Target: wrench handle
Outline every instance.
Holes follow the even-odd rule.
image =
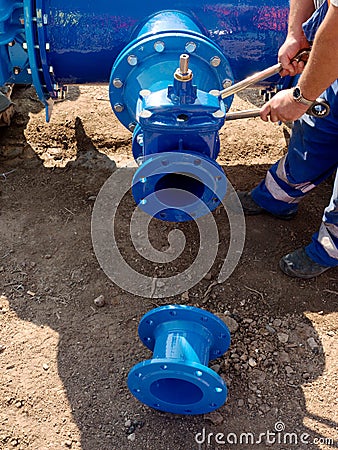
[[[260,110],[258,109],[250,109],[248,110],[237,111],[233,112],[227,113],[225,118],[226,120],[227,121],[240,119],[251,118],[259,117],[260,115]]]
[[[243,80],[231,86],[220,91],[219,94],[223,99],[236,93],[252,85],[272,76],[279,73],[282,68],[282,63],[278,63],[274,65]]]

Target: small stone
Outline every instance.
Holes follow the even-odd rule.
[[[64,443],[66,447],[71,448],[72,446],[72,441],[68,440],[66,441],[64,442],[66,443]]]
[[[234,319],[232,317],[223,315],[223,317],[221,317],[219,316],[227,326],[229,329],[230,333],[234,333],[238,330],[239,326],[238,322]]]
[[[16,447],[19,443],[17,439],[13,439],[11,442],[12,446]]]
[[[311,375],[309,374],[311,373],[306,372],[303,374],[303,378],[306,380],[309,379]]]
[[[46,254],[45,257],[45,259],[51,259],[52,257],[52,255],[50,254]]]
[[[257,365],[257,363],[255,359],[251,357],[250,356],[248,363],[250,366],[251,367],[256,367]]]
[[[290,361],[290,357],[288,353],[284,351],[282,351],[278,353],[278,358],[280,362],[285,363],[289,363]]]
[[[239,399],[238,402],[238,407],[243,407],[244,405],[244,400],[243,399]]]
[[[31,291],[27,291],[27,294],[33,297],[37,294]]]
[[[335,332],[333,331],[329,331],[328,330],[327,335],[331,337],[335,336]]]
[[[43,364],[43,368],[46,372],[49,368],[49,365],[46,363]]]
[[[102,295],[98,296],[98,297],[94,299],[94,304],[98,307],[103,307],[105,304],[105,300],[103,295]]]
[[[307,342],[312,351],[314,351],[318,350],[319,347],[316,341],[313,337],[311,337],[307,339]]]
[[[265,328],[266,328],[266,329],[269,333],[274,334],[276,333],[276,330],[274,328],[267,324]]]
[[[210,272],[206,274],[204,278],[205,280],[210,281],[212,277],[211,273]]]
[[[285,333],[281,332],[279,333],[277,333],[278,339],[281,343],[287,343],[289,339],[289,335]]]
[[[265,413],[269,412],[271,408],[270,407],[270,406],[266,404],[262,404],[259,409],[265,414]]]
[[[279,319],[275,319],[272,324],[274,327],[280,327],[282,325],[282,321]]]
[[[294,370],[291,368],[293,367],[287,366],[286,365],[285,370],[287,374],[287,376],[289,376],[294,373]]]
[[[209,420],[215,425],[219,425],[224,422],[224,418],[219,412],[213,411],[206,415],[205,414],[205,419]]]
[[[183,292],[181,296],[181,299],[184,301],[188,301],[189,299],[189,292],[187,291],[185,292]]]
[[[6,346],[2,345],[0,345],[0,354],[4,352],[6,348]]]
[[[248,360],[248,355],[244,353],[244,354],[241,355],[240,359],[245,362]]]
[[[129,419],[128,418],[125,422],[124,426],[127,428],[128,428],[132,425],[132,421]]]
[[[247,324],[252,324],[253,320],[254,319],[246,318],[242,321]]]
[[[220,364],[215,364],[209,368],[212,368],[210,369],[217,373],[219,373],[221,365],[220,367]]]
[[[134,442],[136,438],[136,434],[134,433],[132,433],[128,435],[127,438],[129,441]]]
[[[252,378],[255,383],[260,384],[264,382],[266,378],[266,373],[263,371],[256,369],[252,372]]]
[[[88,197],[88,201],[95,201],[96,200],[96,196],[94,195]]]

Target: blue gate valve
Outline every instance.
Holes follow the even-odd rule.
[[[110,82],[110,99],[116,115],[123,124],[133,131],[132,154],[140,166],[134,176],[132,190],[135,201],[145,212],[161,220],[179,222],[196,219],[215,209],[225,196],[227,182],[225,174],[216,161],[220,149],[219,130],[224,124],[226,113],[232,102],[232,96],[223,100],[214,89],[223,87],[225,82],[232,84],[233,77],[230,65],[218,46],[206,36],[202,27],[188,14],[177,11],[164,11],[150,17],[139,29],[134,40],[121,52],[113,67]]]
[[[151,310],[142,317],[139,326],[139,335],[141,340],[153,353],[152,359],[140,363],[134,366],[129,373],[128,380],[128,386],[133,395],[143,403],[155,409],[167,412],[185,415],[194,415],[208,413],[220,407],[225,403],[227,396],[227,388],[223,379],[214,371],[207,366],[210,359],[218,358],[226,352],[230,345],[230,333],[227,327],[219,318],[207,311],[194,307],[182,305],[168,305]]]

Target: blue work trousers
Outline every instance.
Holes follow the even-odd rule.
[[[265,178],[252,192],[252,197],[257,204],[273,214],[283,215],[297,210],[299,203],[305,195],[336,170],[338,165],[338,79],[325,92],[321,97],[327,100],[331,108],[330,114],[325,118],[315,118],[306,114],[294,124],[287,154],[279,161],[271,167]],[[305,249],[310,258],[321,265],[333,267],[338,265],[338,175],[336,175],[332,196],[329,206],[325,210],[319,231],[313,235],[311,243]]]

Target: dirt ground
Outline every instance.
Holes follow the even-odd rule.
[[[90,232],[91,214],[96,196],[116,166],[131,161],[131,134],[118,123],[111,111],[106,86],[72,86],[66,100],[56,104],[50,124],[44,122],[44,112],[32,88],[15,90],[16,113],[11,126],[0,130],[0,449],[144,450],[255,449],[329,449],[338,447],[338,282],[336,270],[328,271],[316,280],[304,281],[286,278],[278,269],[279,257],[307,242],[320,223],[323,209],[328,203],[331,187],[327,181],[305,199],[296,218],[289,223],[266,216],[248,217],[245,248],[239,264],[229,279],[221,284],[215,283],[229,237],[226,214],[218,210],[214,214],[221,235],[218,256],[209,274],[186,294],[160,300],[132,296],[112,283],[102,271],[94,255]],[[226,380],[229,390],[228,402],[216,412],[203,416],[180,416],[156,411],[137,401],[129,392],[126,383],[128,372],[137,363],[152,356],[140,341],[136,332],[140,318],[153,307],[171,303],[194,305],[217,314],[232,326],[232,344],[227,354],[209,364]],[[219,160],[236,189],[251,189],[263,176],[268,166],[285,152],[284,127],[252,119],[226,123],[221,132],[221,152]],[[161,277],[186,268],[194,258],[198,233],[192,222],[178,225],[187,237],[187,251],[173,264],[157,266],[140,258],[127,238],[130,217],[135,207],[130,193],[120,205],[119,225],[124,252],[129,263],[151,276]],[[177,226],[153,220],[151,226],[153,246],[160,249],[166,246],[168,232]],[[255,444],[236,443],[236,436],[252,432],[257,440],[260,433],[276,433],[275,437]],[[232,109],[251,107],[256,97],[251,93],[236,98]],[[294,433],[298,441],[282,443],[286,433]],[[99,308],[93,300],[104,295],[107,304]],[[226,442],[218,433],[228,437]]]

